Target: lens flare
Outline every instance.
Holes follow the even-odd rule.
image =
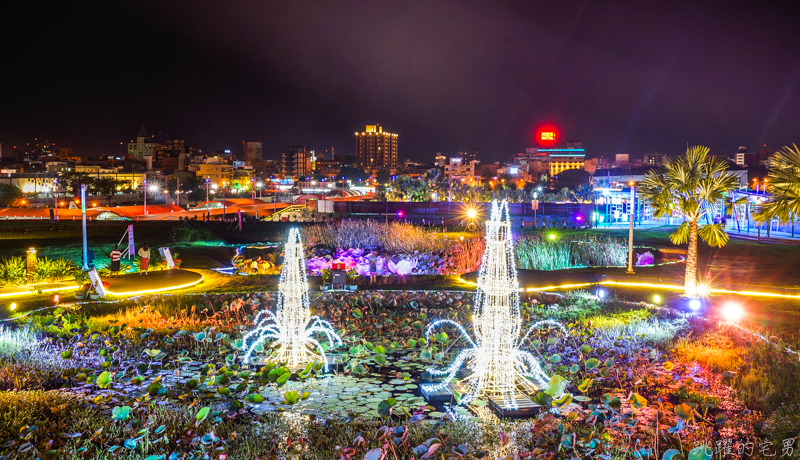
[[[733,301],[729,301],[722,306],[721,313],[722,317],[726,320],[730,322],[738,322],[743,318],[745,313],[743,307],[738,303]]]

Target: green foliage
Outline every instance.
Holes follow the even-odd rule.
[[[66,392],[54,391],[13,391],[11,392],[0,392],[0,438],[5,441],[18,438],[23,427],[33,425],[43,420],[47,423],[57,423],[68,420],[77,407],[81,407],[85,405],[79,398]],[[102,417],[98,414],[98,418]]]
[[[685,218],[685,222],[669,237],[675,245],[689,242],[685,282],[687,295],[694,296],[696,291],[697,236],[711,246],[723,247],[729,239],[722,225],[703,223],[713,221],[715,210],[725,210],[728,206],[727,200],[730,193],[738,187],[737,177],[727,171],[728,167],[726,161],[708,155],[709,148],[700,146],[687,148],[685,153],[675,158],[668,159],[663,168],[649,170],[640,184],[639,193],[650,204],[656,217],[672,216]]]
[[[800,150],[794,143],[792,147],[787,146],[780,150],[770,159],[768,176],[771,194],[754,215],[756,222],[765,222],[777,217],[783,222],[793,222],[800,211]]]
[[[12,257],[10,258],[0,260],[0,285],[9,284],[24,284],[26,280],[26,268],[25,259],[21,257]]]
[[[14,207],[19,206],[24,198],[24,195],[18,186],[12,184],[0,183],[0,207]]]
[[[31,277],[33,282],[47,282],[60,281],[74,278],[77,272],[81,271],[77,264],[71,260],[63,258],[55,259],[51,259],[46,258],[37,258],[36,270]],[[27,283],[26,260],[22,257],[11,257],[9,258],[0,260],[0,285],[17,285]]]
[[[626,264],[627,258],[627,246],[624,239],[590,234],[573,234],[563,238],[551,239],[544,234],[524,234],[515,238],[515,246],[517,262],[517,267],[523,269],[548,270],[556,270],[589,266],[622,266]]]
[[[191,225],[187,223],[183,225],[171,227],[171,237],[174,242],[185,242],[208,241],[214,239],[214,234],[209,229]]]

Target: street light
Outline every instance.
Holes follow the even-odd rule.
[[[148,190],[147,185],[147,181],[145,178],[143,181],[142,189],[143,187],[144,201],[144,213],[145,217],[148,213],[147,212],[147,194]]]
[[[629,219],[629,231],[628,254],[628,266],[626,272],[628,274],[635,274],[633,267],[633,239],[634,219],[635,191],[634,182],[630,181],[629,184],[631,189],[631,193]]]

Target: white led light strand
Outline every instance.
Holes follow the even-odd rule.
[[[323,346],[311,336],[317,334],[325,335],[330,346],[340,346],[343,342],[330,323],[316,316],[311,316],[310,310],[307,279],[304,253],[298,229],[292,228],[284,252],[284,261],[279,286],[279,294],[276,312],[265,310],[258,313],[254,320],[255,328],[243,337],[247,350],[243,359],[244,364],[256,363],[261,364],[268,362],[284,364],[291,368],[302,367],[313,361],[321,361],[327,372],[329,364]],[[258,360],[252,361],[252,355],[260,345],[262,348],[267,340],[275,340],[265,351],[266,355]]]
[[[434,392],[445,388],[452,380],[465,362],[470,374],[459,383],[468,390],[460,402],[467,404],[473,400],[484,396],[502,399],[502,407],[509,409],[517,408],[516,396],[529,395],[548,385],[549,379],[536,359],[521,347],[532,330],[545,326],[554,326],[565,332],[567,331],[557,322],[548,320],[535,323],[520,340],[522,325],[517,274],[514,257],[508,206],[504,200],[500,205],[495,199],[492,203],[491,218],[486,223],[486,247],[478,275],[473,320],[476,341],[472,341],[462,326],[450,320],[441,320],[433,323],[425,331],[426,340],[438,326],[453,325],[466,337],[471,346],[458,354],[450,366],[442,370],[429,368],[428,372],[433,376],[445,376],[442,382],[422,385],[425,391]]]

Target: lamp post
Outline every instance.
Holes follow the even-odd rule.
[[[57,190],[58,183],[58,179],[55,179],[53,186],[53,192],[55,209],[54,214],[54,220],[58,221],[58,188]]]
[[[205,179],[206,193],[206,212],[208,212],[209,208],[209,183],[210,183],[208,178]]]
[[[147,181],[145,178],[143,181],[144,206],[144,213],[145,217],[148,213],[147,212],[147,190],[148,192],[147,185]]]
[[[631,197],[629,221],[629,230],[628,253],[628,266],[626,272],[628,274],[635,274],[633,267],[633,247],[632,245],[633,241],[634,219],[634,213],[635,193],[634,182],[629,183],[631,190]]]
[[[86,188],[85,184],[81,184],[81,190],[80,188],[81,198],[82,226],[83,248],[83,271],[89,271],[88,262],[88,246],[87,242],[86,219],[86,208],[85,204],[86,200]]]
[[[222,182],[223,203],[223,221],[225,221],[226,217],[226,212],[225,193],[225,188],[227,184],[226,180]]]

